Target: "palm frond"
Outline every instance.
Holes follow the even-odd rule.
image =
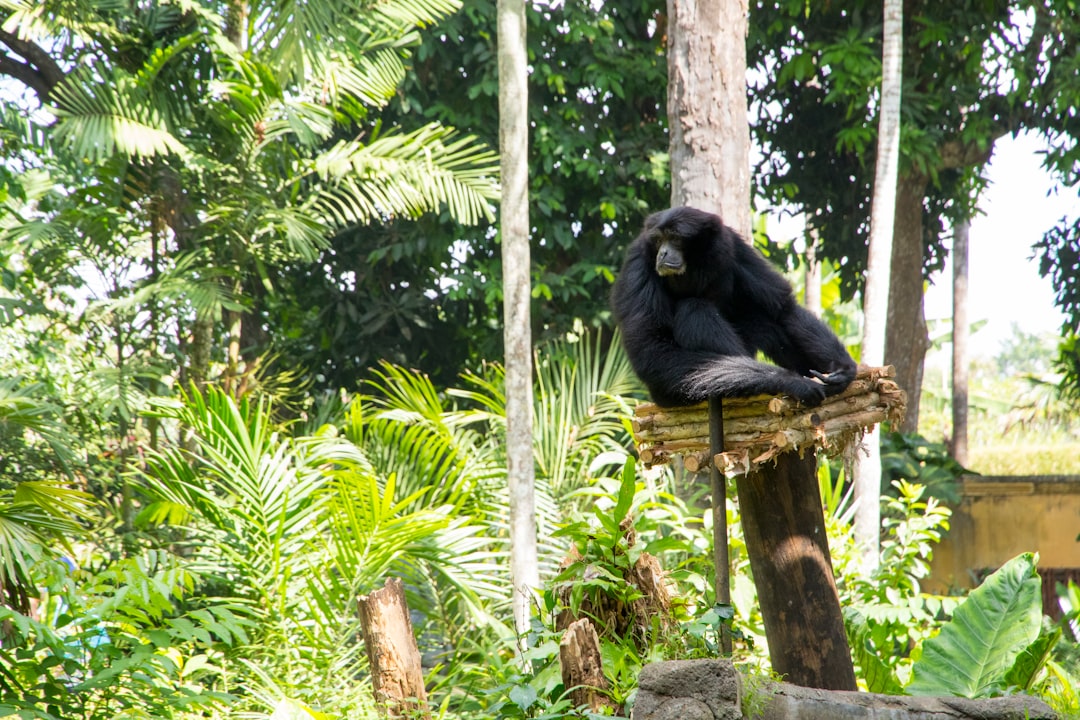
[[[393,98],[406,73],[405,65],[398,51],[392,48],[383,48],[364,54],[352,61],[339,55],[333,55],[326,58],[316,74],[316,78],[331,104],[338,105],[342,95],[349,95],[372,107],[382,107]]]
[[[393,0],[395,1],[374,3],[362,17],[363,22],[379,27],[391,27],[404,28],[429,26],[458,11],[462,4],[459,0]]]
[[[339,143],[316,159],[314,168],[325,185],[314,201],[314,206],[336,224],[344,226],[394,216],[417,217],[423,212],[436,211],[444,204],[452,217],[463,224],[475,224],[482,218],[493,220],[491,201],[497,199],[498,156],[471,136],[458,137],[456,131],[433,123],[414,132],[389,134],[365,144],[356,141]]]
[[[498,488],[504,484],[505,471],[496,447],[484,435],[484,427],[477,429],[471,426],[487,421],[483,414],[444,407],[444,401],[426,375],[384,362],[368,385],[375,395],[354,400],[354,406],[367,406],[365,411],[356,411],[350,415],[354,423],[364,423],[350,429],[351,437],[362,437],[366,454],[383,473],[395,475],[409,492],[425,486],[432,489],[425,502],[434,505],[451,505],[466,513],[483,513],[488,510]]]
[[[171,267],[165,269],[155,278],[149,278],[141,282],[132,293],[112,298],[106,298],[89,303],[85,312],[87,317],[100,317],[113,313],[135,312],[144,308],[153,301],[186,304],[195,310],[197,317],[219,320],[223,310],[243,311],[247,306],[231,291],[232,282],[224,282],[231,277],[226,269],[212,266],[205,252],[194,252],[177,255]]]
[[[72,459],[71,440],[58,420],[62,415],[62,408],[45,399],[45,387],[38,383],[23,383],[21,377],[0,378],[0,427],[19,427],[36,435],[45,441],[52,449],[62,467],[67,467]]]
[[[66,487],[54,482],[32,482],[18,484],[15,489],[0,493],[0,599],[25,598],[27,593],[34,588],[33,569],[36,563],[51,554],[51,547],[67,548],[71,539],[83,535],[84,530],[78,519],[86,516],[94,498],[86,493]]]
[[[264,57],[270,65],[281,69],[283,78],[293,81],[314,77],[339,47],[358,59],[368,52],[389,47],[400,48],[418,43],[420,39],[414,29],[430,25],[458,10],[461,5],[460,0],[386,0],[375,3],[358,0],[330,3],[311,2],[307,0],[266,0],[251,4],[253,34],[250,45],[256,55]]]
[[[582,331],[573,342],[566,340],[553,342],[539,348],[535,354],[536,386],[534,417],[535,454],[538,471],[548,479],[556,493],[562,494],[581,486],[589,479],[589,463],[605,452],[624,454],[627,438],[622,419],[623,408],[617,398],[636,388],[635,376],[616,337],[605,353],[601,334]]]
[[[95,78],[88,72],[75,72],[56,88],[53,95],[55,106],[53,110],[58,119],[54,134],[55,142],[68,144],[75,153],[93,162],[102,162],[117,153],[130,157],[143,158],[173,154],[185,159],[191,154],[188,148],[169,131],[158,109],[148,101],[146,94],[130,77],[120,73],[108,78]]]
[[[249,570],[252,591],[265,595],[292,578],[285,565],[300,555],[318,533],[317,522],[322,503],[319,493],[327,477],[274,428],[267,403],[239,401],[212,387],[204,393],[192,387],[181,402],[157,401],[151,414],[178,422],[191,431],[197,452],[188,458],[177,452],[150,452],[146,469],[136,473],[153,501],[186,506],[191,513],[229,535],[231,546],[225,549],[232,559]],[[161,506],[160,519],[166,510],[176,513],[170,506]],[[185,467],[185,461],[195,465],[195,473]]]

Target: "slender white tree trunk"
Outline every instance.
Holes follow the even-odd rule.
[[[525,6],[523,0],[498,0],[497,11],[499,66],[500,143],[502,188],[500,222],[504,284],[504,343],[506,378],[507,446],[510,517],[512,602],[516,630],[522,637],[529,629],[531,591],[539,585],[534,488],[534,463],[532,445],[532,360],[530,310],[530,266],[528,188],[527,68]]]
[[[821,294],[822,272],[822,264],[817,255],[818,245],[818,232],[814,229],[808,229],[805,235],[806,244],[804,282],[804,307],[818,317],[822,317],[822,299]]]
[[[727,224],[749,239],[750,235],[750,176],[745,44],[748,26],[748,0],[668,0],[668,112],[671,137],[670,148],[673,206],[688,205],[720,215]]]
[[[968,312],[968,258],[969,224],[966,220],[954,226],[954,239],[952,252],[953,272],[953,333],[952,372],[952,431],[951,454],[955,461],[966,466],[968,450],[968,339],[969,335]]]
[[[864,290],[864,326],[862,344],[862,363],[877,366],[884,364],[884,358],[900,142],[900,108],[902,73],[902,0],[884,0],[883,69],[877,160],[872,205],[867,277]],[[869,571],[877,567],[879,554],[881,469],[879,432],[876,428],[864,437],[865,454],[858,455],[855,464],[855,489],[858,500],[855,521],[855,537],[862,556],[864,569]]]

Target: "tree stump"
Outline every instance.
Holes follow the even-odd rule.
[[[430,718],[420,656],[416,643],[401,580],[397,578],[389,578],[384,587],[358,599],[358,607],[363,637],[371,671],[375,698],[382,712],[388,717]]]
[[[564,687],[569,691],[574,707],[587,706],[591,712],[602,712],[605,707],[617,713],[621,708],[604,693],[611,687],[603,673],[599,638],[591,622],[584,618],[572,622],[566,629],[560,642],[559,654],[561,673]]]

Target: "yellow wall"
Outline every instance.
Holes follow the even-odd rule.
[[[1034,551],[1039,553],[1039,568],[1044,571],[1053,568],[1080,568],[1080,478],[1075,476],[1019,477],[986,477],[968,476],[962,479],[961,502],[952,509],[951,529],[934,551],[931,578],[923,585],[926,592],[945,592],[952,588],[971,588],[975,583],[977,572],[994,569],[1020,553]]]

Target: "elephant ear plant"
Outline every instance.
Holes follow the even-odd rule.
[[[974,698],[998,696],[1014,690],[1031,690],[1035,684],[1061,634],[1060,627],[1043,628],[1041,582],[1036,570],[1037,556],[1027,552],[1011,560],[990,576],[964,600],[957,605],[950,620],[942,625],[938,634],[925,640],[911,669],[911,679],[905,686],[890,666],[880,660],[880,653],[874,647],[874,623],[858,612],[849,611],[845,617],[850,642],[869,690],[873,692],[927,696],[948,696]]]

